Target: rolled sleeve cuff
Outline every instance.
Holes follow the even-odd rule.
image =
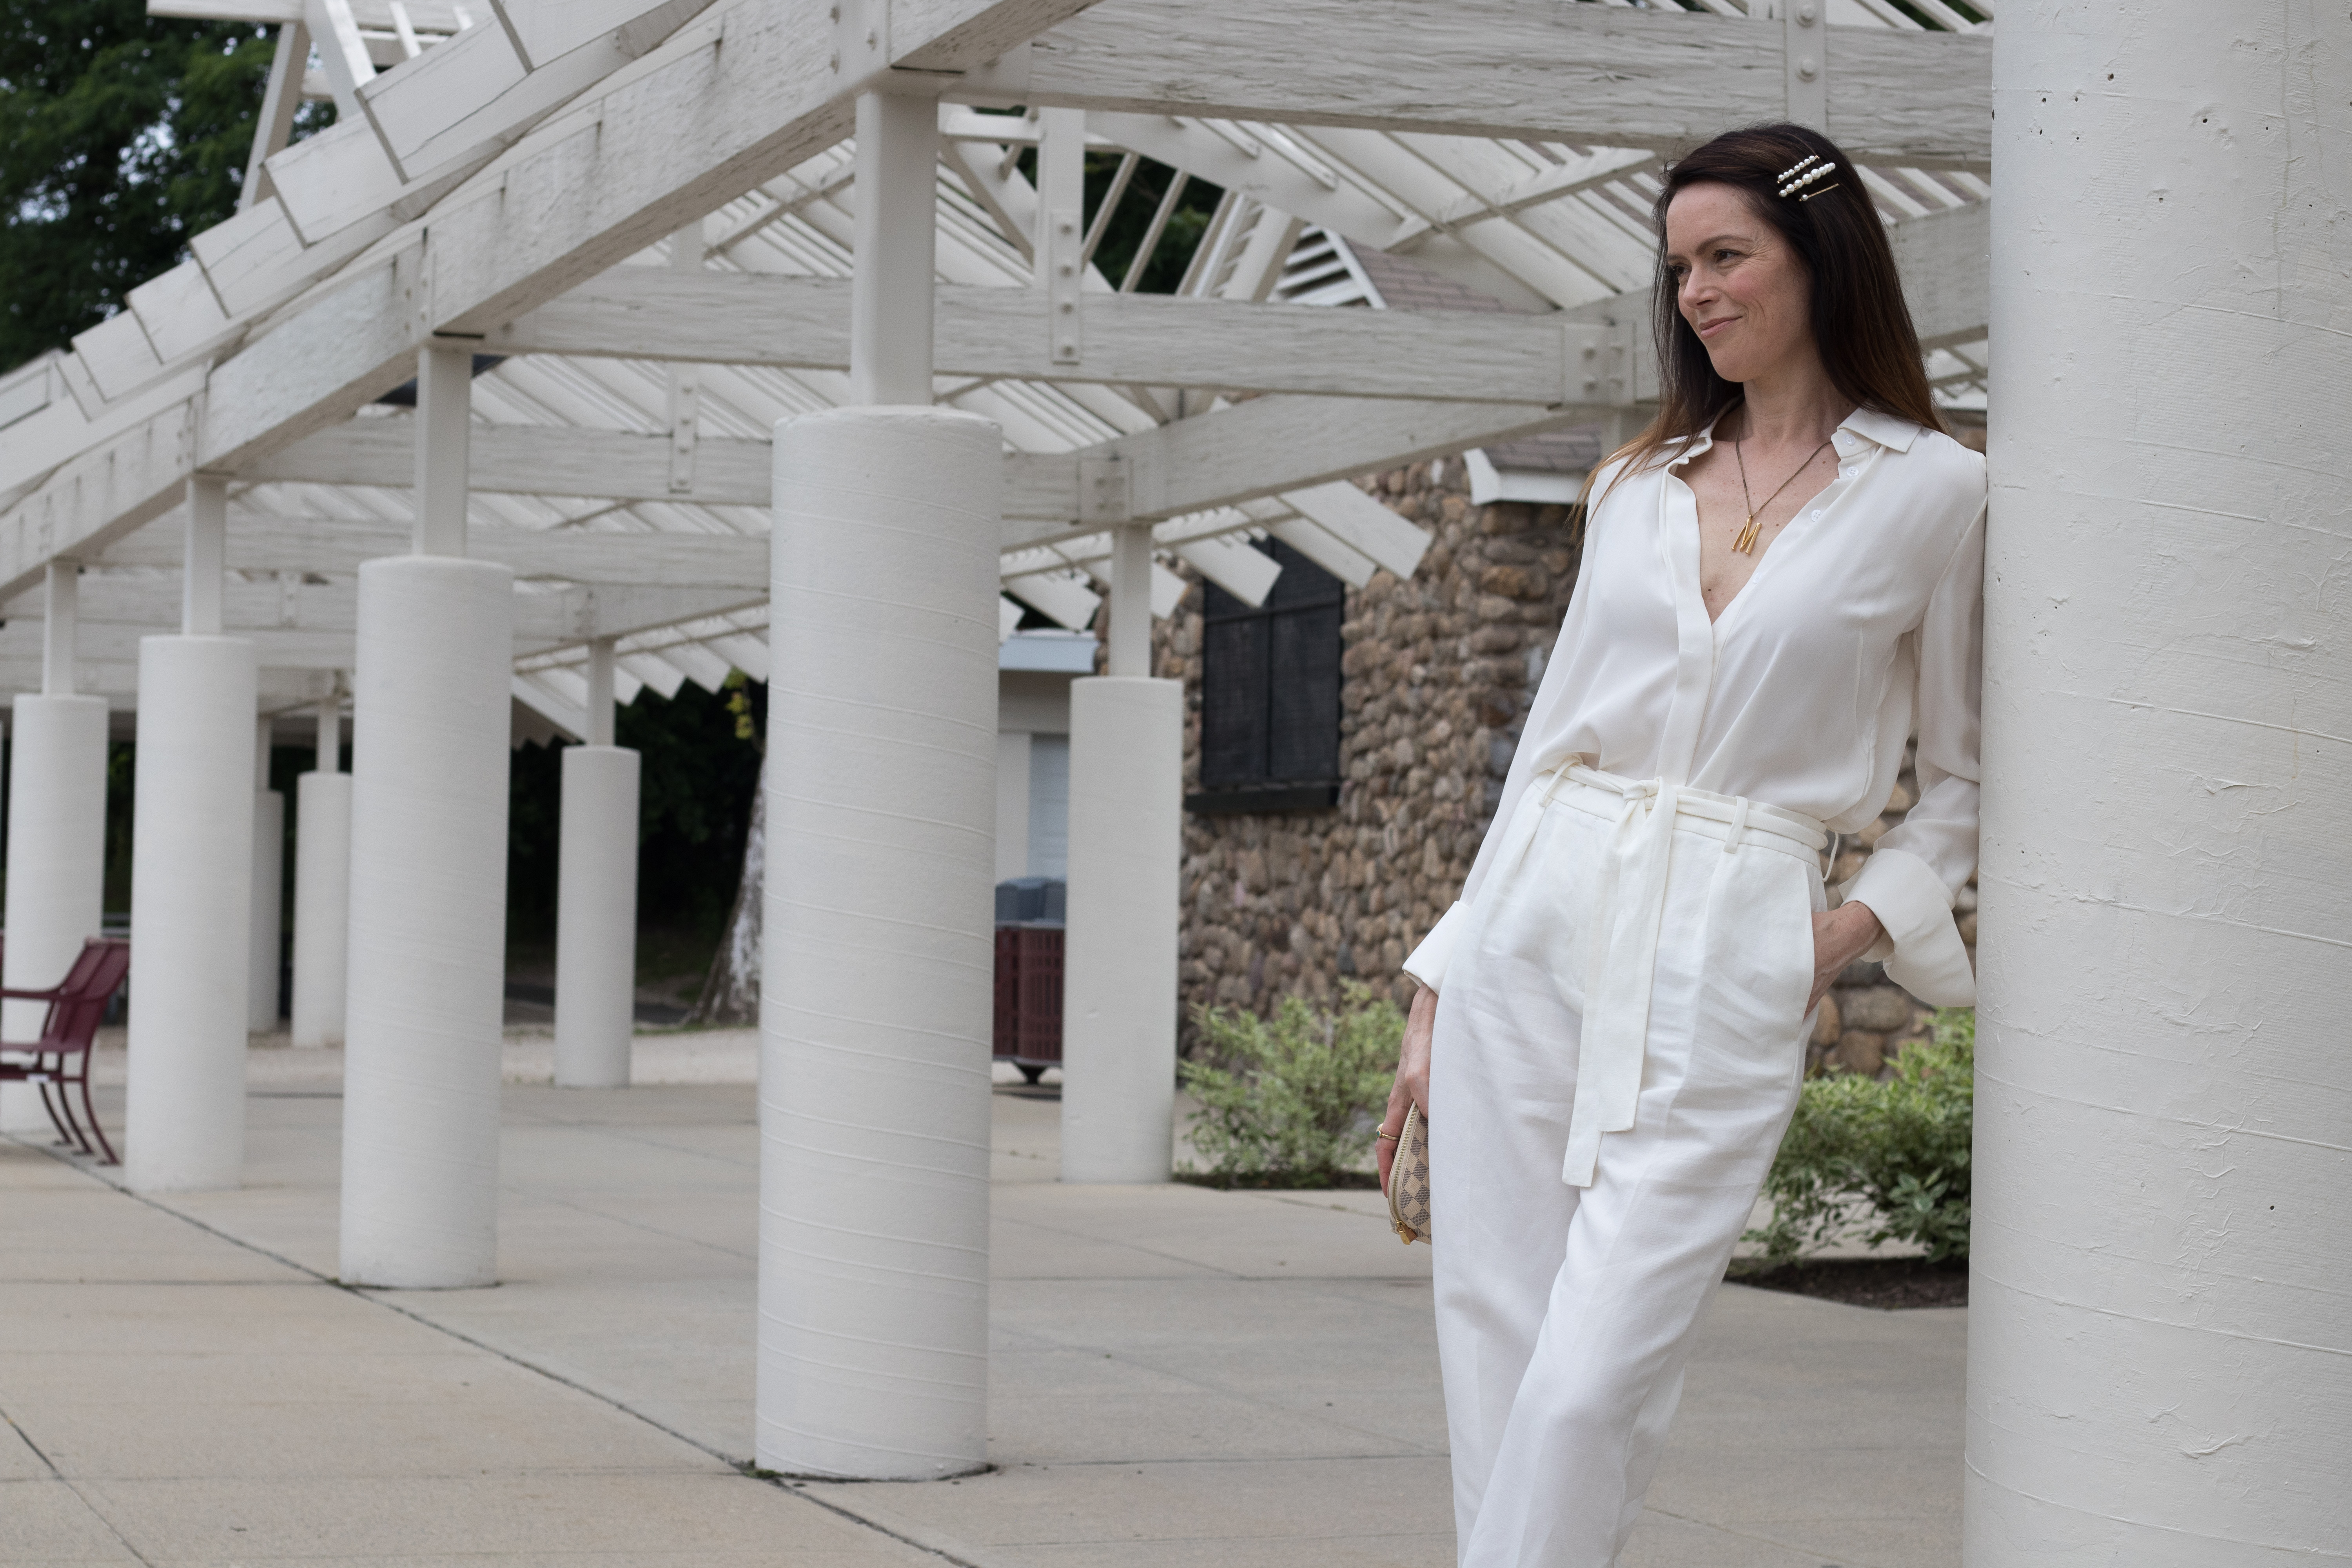
[[[1454,903],[1421,943],[1403,962],[1403,971],[1433,992],[1440,991],[1454,943],[1466,920],[1465,906],[1458,901]]]
[[[1864,955],[1866,960],[1885,962],[1888,977],[1922,1000],[1935,1006],[1970,1006],[1976,1000],[1975,977],[1951,911],[1951,896],[1940,877],[1920,858],[1898,849],[1882,847],[1871,855],[1858,874],[1840,889],[1841,900],[1866,904],[1881,921],[1886,934]]]

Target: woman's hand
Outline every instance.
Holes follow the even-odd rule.
[[[1864,904],[1849,901],[1835,910],[1812,915],[1815,963],[1814,981],[1806,1011],[1809,1015],[1817,1007],[1843,970],[1875,944],[1885,931],[1877,916]]]
[[[1408,1102],[1419,1106],[1425,1121],[1428,1114],[1428,1086],[1434,1016],[1438,994],[1423,986],[1418,988],[1410,1007],[1394,1085],[1375,1140],[1381,1186],[1385,1193]]]

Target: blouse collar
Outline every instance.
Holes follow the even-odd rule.
[[[1832,437],[1842,457],[1851,456],[1857,445],[1853,437],[1861,437],[1898,454],[1907,453],[1924,428],[1910,421],[1859,406],[1841,423]],[[1671,468],[1685,465],[1712,448],[1715,430],[1721,414],[1700,432],[1689,439],[1667,465]]]

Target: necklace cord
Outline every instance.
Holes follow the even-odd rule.
[[[1742,484],[1743,497],[1747,503],[1747,516],[1743,528],[1733,542],[1734,551],[1742,553],[1753,553],[1761,529],[1756,519],[1759,509],[1753,500],[1744,466],[1743,438],[1731,442]],[[1768,506],[1834,441],[1834,431],[1831,437],[1826,438],[1768,496],[1764,506]]]

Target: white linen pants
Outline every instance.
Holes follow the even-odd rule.
[[[1524,852],[1494,868],[1446,972],[1435,1024],[1429,1108],[1437,1326],[1451,1439],[1460,1560],[1465,1568],[1612,1568],[1637,1520],[1680,1395],[1685,1357],[1790,1118],[1802,1075],[1813,952],[1811,915],[1826,905],[1809,819],[1685,791],[1664,863],[1663,900],[1623,896],[1626,846],[1649,811],[1636,787],[1580,769],[1530,787],[1513,825]],[[1594,944],[1622,973],[1626,929],[1595,931],[1596,922],[1628,922],[1643,901],[1657,917],[1654,967],[1640,1053],[1630,1128],[1601,1134],[1586,1186],[1564,1182],[1578,1077],[1588,987],[1607,984]],[[1782,831],[1749,826],[1751,812],[1782,820]]]

